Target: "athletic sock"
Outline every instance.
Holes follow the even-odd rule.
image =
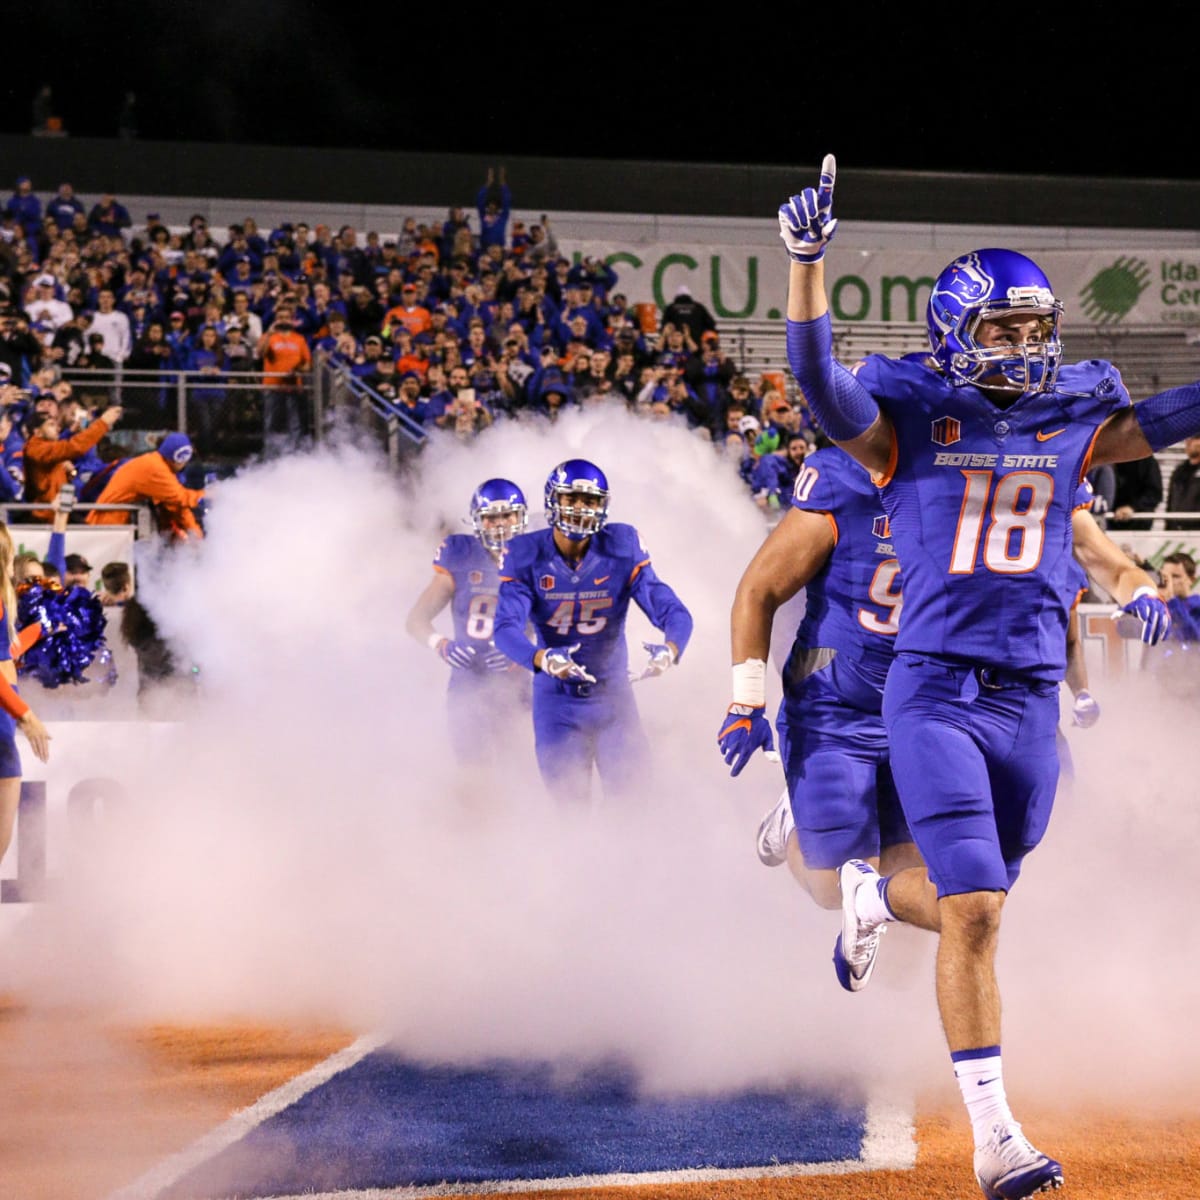
[[[873,927],[898,920],[887,903],[887,888],[890,878],[881,878],[871,887],[861,886],[856,891],[854,901],[856,914],[863,923]]]
[[[976,1148],[990,1139],[994,1125],[998,1123],[1013,1123],[1014,1119],[1007,1102],[1003,1083],[1000,1046],[996,1045],[977,1049],[951,1053],[954,1070],[972,1126]]]

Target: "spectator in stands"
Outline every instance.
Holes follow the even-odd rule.
[[[700,354],[689,357],[684,367],[685,376],[692,390],[704,401],[713,417],[713,424],[718,424],[728,401],[728,387],[737,373],[735,365],[721,349],[718,333],[709,331],[701,335]]]
[[[716,324],[714,318],[705,306],[693,298],[689,288],[685,285],[677,288],[673,299],[662,312],[662,326],[669,324],[686,330],[690,341],[696,345],[700,345],[702,336],[705,332],[716,331]]]
[[[53,332],[74,318],[74,313],[70,305],[56,296],[57,282],[53,275],[44,271],[35,278],[32,296],[27,303],[25,310],[31,324],[42,322],[48,323]]]
[[[57,191],[45,206],[46,215],[52,218],[60,231],[72,230],[76,214],[87,214],[84,206],[74,193],[73,186],[68,182],[62,182]]]
[[[751,477],[751,490],[756,504],[766,511],[777,511],[786,507],[809,447],[802,433],[790,433],[784,437],[779,449],[762,456],[755,465]]]
[[[486,252],[492,245],[502,248],[506,245],[508,223],[511,211],[511,192],[506,180],[506,168],[502,165],[496,170],[489,167],[484,184],[477,193],[476,204],[480,222],[479,247],[481,252]]]
[[[260,343],[257,352],[262,365],[264,386],[263,397],[264,437],[268,442],[276,436],[277,427],[282,424],[284,434],[294,442],[302,430],[300,390],[312,364],[311,353],[305,339],[295,331],[292,310],[281,306],[274,321]]]
[[[14,437],[14,421],[9,407],[3,404],[0,396],[0,522],[8,519],[2,506],[6,502],[21,502],[24,498],[24,465],[23,456],[24,442],[19,432]]]
[[[148,502],[155,507],[160,530],[172,538],[182,541],[204,537],[193,510],[205,497],[205,491],[185,488],[177,478],[193,456],[193,447],[185,434],[171,433],[162,438],[157,448],[113,464],[106,481],[95,502],[101,504],[134,504]],[[85,521],[91,525],[128,524],[132,521],[130,512],[91,510]]]
[[[5,206],[5,211],[13,215],[14,220],[27,238],[35,238],[41,228],[42,216],[42,204],[33,191],[31,179],[27,176],[19,176],[16,181],[15,187]]]
[[[1168,512],[1187,512],[1200,513],[1200,437],[1188,437],[1184,443],[1185,459],[1176,466],[1172,472],[1168,485],[1166,508]],[[1200,519],[1185,519],[1166,520],[1165,529],[1170,530],[1200,529]]]
[[[15,308],[1,308],[0,313],[0,366],[7,366],[12,382],[18,386],[22,386],[41,361],[43,349],[42,344],[29,328],[29,318]]]
[[[71,394],[59,403],[60,440],[67,441],[88,428],[95,418],[84,398],[79,395]],[[74,472],[70,481],[78,488],[96,471],[105,465],[98,452],[105,438],[101,437],[89,450],[73,459]]]
[[[76,553],[65,555],[65,569],[62,580],[63,586],[68,588],[78,586],[91,590],[91,575],[92,567],[85,557]]]
[[[126,562],[109,562],[102,567],[100,573],[101,583],[98,598],[103,607],[122,607],[133,595],[133,582],[131,569]]]
[[[473,388],[469,387],[459,391],[452,405],[447,411],[447,420],[445,428],[452,432],[458,440],[470,440],[492,425],[493,418],[476,396]]]
[[[219,381],[226,370],[224,349],[218,330],[212,324],[201,327],[198,337],[193,343],[185,364],[185,370],[205,376],[204,382],[192,382],[187,394],[189,418],[193,418],[198,434],[195,443],[203,454],[210,454],[214,448],[214,430],[226,404],[226,389]]]
[[[104,352],[104,335],[97,332],[90,332],[87,336],[87,348],[77,361],[76,366],[81,369],[100,371],[111,371],[115,369],[116,362]]]
[[[247,344],[254,347],[261,338],[263,329],[261,317],[251,309],[249,292],[237,291],[232,294],[231,309],[226,325],[238,324],[243,330]],[[325,323],[329,311],[329,290],[327,285],[321,283],[314,291],[313,299],[309,307],[309,328],[318,328]]]
[[[1163,499],[1161,469],[1153,455],[1139,460],[1115,464],[1116,488],[1113,511],[1109,519],[1111,528],[1119,532],[1151,530],[1153,517],[1133,517],[1134,512],[1152,513]]]
[[[88,225],[91,233],[111,237],[121,237],[124,230],[130,228],[132,223],[128,210],[110,193],[103,193],[88,215]]]
[[[132,332],[128,316],[116,308],[115,292],[108,286],[98,291],[97,308],[92,318],[89,339],[97,334],[102,336],[104,354],[115,363],[122,363],[129,357],[132,347]]]
[[[61,422],[58,412],[36,411],[26,421],[27,439],[24,450],[25,484],[25,498],[27,502],[52,502],[65,484],[75,476],[74,461],[85,454],[110,432],[122,415],[120,406],[110,406],[98,418],[65,440],[60,438]],[[54,514],[49,510],[34,510],[30,515],[32,520],[50,522]]]

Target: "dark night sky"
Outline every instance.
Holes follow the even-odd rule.
[[[588,6],[598,22],[588,31],[561,24],[564,6],[498,7],[482,18],[448,4],[374,5],[363,20],[345,14],[355,10],[297,0],[126,1],[45,0],[17,22],[32,42],[54,48],[49,54],[10,51],[0,95],[0,129],[26,132],[32,96],[48,82],[71,134],[113,137],[123,92],[136,92],[140,134],[144,138],[477,153],[500,158],[526,155],[814,166],[831,149],[844,167],[1200,180],[1195,135],[1197,105],[1185,3],[1167,3],[1121,28],[1094,6],[1088,31],[1058,9],[1037,6],[939,9],[879,3],[791,5],[735,25],[727,8],[711,20],[662,6]]]

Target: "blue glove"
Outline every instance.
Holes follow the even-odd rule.
[[[488,672],[502,672],[508,670],[513,664],[506,654],[492,646],[483,655],[483,665]]]
[[[1149,587],[1144,586],[1136,591],[1131,602],[1123,607],[1122,612],[1131,614],[1141,620],[1142,624],[1140,639],[1145,645],[1152,646],[1158,644],[1168,633],[1172,621],[1166,604],[1160,599],[1156,591]]]
[[[727,765],[731,767],[730,776],[738,776],[755,751],[761,748],[770,753],[774,750],[773,731],[765,713],[765,706],[753,706],[733,703],[729,708],[717,738],[719,748]]]
[[[1081,690],[1075,697],[1072,713],[1072,721],[1075,726],[1082,728],[1089,728],[1097,722],[1100,716],[1100,707],[1097,701],[1085,690]]]
[[[634,682],[659,676],[666,672],[675,662],[675,654],[669,645],[643,642],[643,647],[648,653],[648,661],[640,674],[630,672],[630,681]]]
[[[476,653],[475,648],[467,644],[450,639],[445,637],[438,646],[438,654],[454,669],[469,669],[473,664]]]
[[[834,237],[838,221],[832,215],[832,202],[836,171],[836,160],[830,153],[823,160],[818,189],[807,188],[778,208],[780,235],[792,260],[801,263],[813,263],[822,258],[828,244]]]
[[[570,646],[546,650],[542,657],[541,670],[559,680],[595,683],[596,679],[585,667],[574,660],[573,655],[580,647],[580,642]]]

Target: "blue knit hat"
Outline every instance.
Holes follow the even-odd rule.
[[[193,447],[186,434],[177,432],[166,435],[157,448],[159,453],[170,463],[175,466],[181,466],[186,465],[193,455]]]

